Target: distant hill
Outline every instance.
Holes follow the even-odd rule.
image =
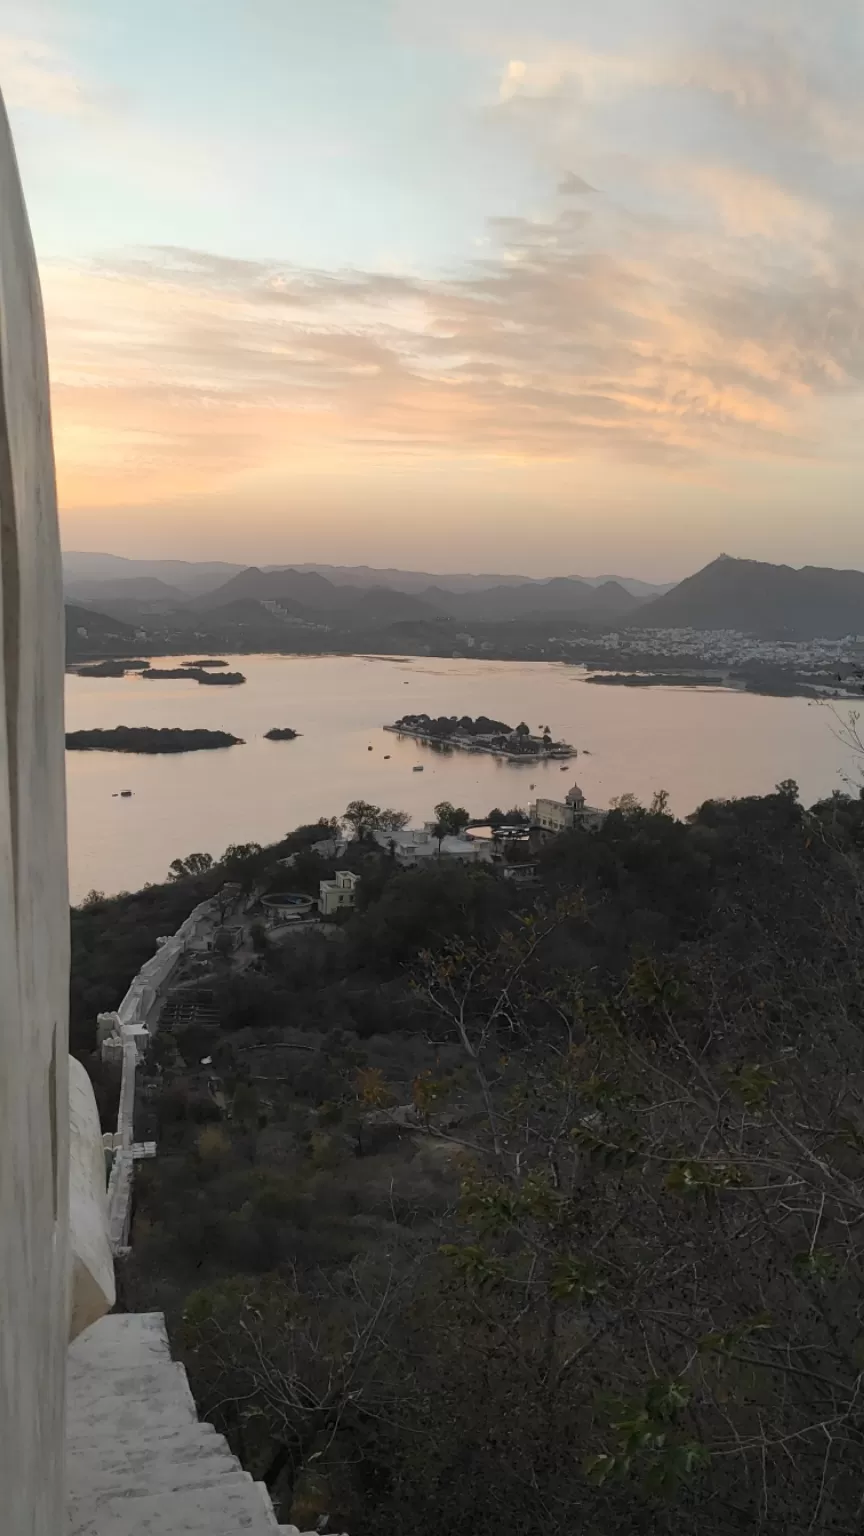
[[[128,647],[135,639],[135,629],[127,623],[104,613],[73,604],[66,604],[65,609],[66,659],[74,660],[111,650],[116,643],[122,648]]]
[[[70,631],[76,632],[80,629],[86,630],[89,637],[104,635],[131,639],[134,635],[134,629],[129,625],[111,616],[95,610],[74,604],[66,604],[65,611],[67,638]]]
[[[644,602],[613,581],[597,587],[567,577],[464,592],[453,592],[435,584],[418,593],[407,593],[382,586],[363,590],[352,585],[338,586],[316,572],[290,569],[268,571],[252,567],[236,575],[214,591],[193,600],[194,610],[215,615],[226,604],[252,600],[302,604],[305,613],[321,616],[352,629],[372,623],[457,619],[467,624],[504,621],[543,616],[572,616],[589,621],[622,620],[633,613]]]
[[[293,568],[302,572],[314,572],[324,576],[335,585],[350,585],[362,587],[385,586],[396,590],[424,595],[430,588],[455,593],[473,593],[499,587],[517,587],[531,584],[540,585],[548,582],[549,577],[527,577],[522,575],[452,573],[439,574],[390,568],[379,569],[366,566],[341,566],[318,564],[298,564]],[[600,587],[611,581],[616,583],[635,596],[654,597],[670,589],[672,583],[653,584],[635,578],[604,575],[593,577],[572,575],[567,579],[593,587]]]
[[[64,576],[70,596],[83,595],[85,586],[96,597],[95,583],[130,581],[139,577],[156,579],[188,595],[197,595],[212,591],[248,569],[244,564],[229,562],[136,559],[98,552],[67,551],[63,556]],[[366,590],[384,587],[392,590],[421,595],[430,586],[453,592],[472,592],[507,586],[544,585],[550,578],[512,574],[478,573],[435,573],[388,568],[307,563],[266,565],[259,567],[264,576],[287,570],[320,576],[336,587],[357,587]],[[568,579],[587,586],[600,587],[612,580],[637,597],[655,596],[669,589],[670,583],[652,584],[636,578],[613,575],[583,576],[571,575]],[[121,598],[131,594],[120,591],[116,595]]]
[[[120,578],[106,578],[95,580],[69,580],[66,584],[67,596],[82,602],[117,601],[143,602],[184,605],[189,599],[188,593],[153,576],[140,575]]]
[[[64,582],[68,585],[104,580],[118,580],[143,576],[153,577],[172,585],[187,593],[201,592],[222,584],[232,575],[245,569],[241,563],[213,561],[153,560],[128,558],[112,554],[95,552],[65,551],[63,555]]]
[[[721,556],[662,596],[646,604],[632,621],[639,626],[656,628],[733,629],[766,637],[835,638],[864,632],[864,572],[807,566],[800,568]]]
[[[266,572],[257,567],[249,567],[231,578],[214,590],[194,600],[194,607],[200,611],[212,611],[233,602],[253,600],[300,602],[306,611],[332,612],[350,607],[356,600],[356,594],[349,588],[339,588],[316,573],[288,569]]]
[[[434,606],[440,613],[470,621],[485,622],[506,621],[545,615],[571,615],[589,620],[627,617],[641,606],[642,600],[633,596],[617,583],[609,582],[598,588],[572,578],[554,578],[548,581],[525,583],[515,587],[503,586],[472,593],[450,593],[439,587],[427,589],[422,595],[425,602]]]

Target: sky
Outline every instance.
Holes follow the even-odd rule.
[[[0,82],[11,118],[40,267],[48,330],[61,519],[65,546],[146,557],[217,558],[263,563],[311,561],[548,574],[612,572],[674,580],[722,553],[795,563],[864,567],[864,7],[856,0],[328,0],[0,0]]]

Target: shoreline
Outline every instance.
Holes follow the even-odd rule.
[[[691,677],[677,673],[674,678],[658,669],[642,672],[633,669],[632,658],[623,656],[617,667],[611,657],[589,661],[560,656],[512,656],[473,654],[452,658],[449,653],[433,653],[320,650],[313,652],[265,649],[226,652],[236,658],[266,657],[275,660],[343,660],[351,658],[397,663],[456,659],[474,664],[562,667],[582,676],[584,681],[600,686],[653,687],[739,693],[765,697],[796,697],[810,701],[857,704],[863,696],[860,689],[833,688],[801,678],[793,672],[781,670],[770,680],[740,666],[732,677],[726,668],[725,675]],[[102,654],[68,659],[64,669],[66,676],[78,676],[82,669],[105,662],[126,663],[123,656]],[[547,753],[533,757],[494,752],[508,761],[548,761]],[[189,654],[179,649],[157,654],[159,660]],[[441,744],[438,738],[416,736],[430,744]],[[140,670],[130,665],[127,676]]]

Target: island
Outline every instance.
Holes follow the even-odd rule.
[[[105,662],[93,662],[85,667],[75,667],[74,670],[78,677],[125,677],[128,671],[147,671],[150,664],[132,657],[128,660],[105,660]]]
[[[299,733],[291,728],[274,728],[265,733],[265,739],[273,741],[293,740],[297,739]]]
[[[184,666],[191,668],[220,668],[227,667],[228,663],[223,659],[200,659],[184,663]]]
[[[533,735],[524,721],[515,728],[504,722],[483,716],[473,719],[466,716],[433,718],[425,714],[408,714],[383,729],[437,746],[490,754],[514,761],[533,761],[576,757],[577,751],[569,743],[554,740],[548,727],[541,727],[541,735]]]
[[[246,676],[239,672],[225,672],[211,673],[202,668],[189,665],[175,668],[157,668],[151,667],[140,675],[146,679],[171,680],[181,679],[185,680],[194,679],[198,684],[207,685],[235,686],[246,683]]]
[[[93,664],[77,667],[77,675],[81,677],[96,678],[102,677],[121,678],[125,676],[126,664],[120,661],[108,660]]]
[[[728,687],[726,678],[720,676],[685,672],[675,673],[654,672],[650,673],[624,673],[601,672],[588,675],[585,679],[586,683],[630,687],[690,687],[702,689]]]
[[[67,733],[65,740],[67,750],[100,751],[152,754],[177,753],[219,749],[243,743],[241,739],[226,732],[202,729],[131,727],[120,726],[112,729],[81,730]]]

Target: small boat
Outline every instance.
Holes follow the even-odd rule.
[[[367,747],[367,751],[371,752],[372,750],[373,752],[373,747],[370,745]]]
[[[565,773],[568,771],[568,767],[565,765],[560,768],[561,773]]]
[[[121,791],[121,797],[126,798],[131,797],[133,792],[129,790]]]
[[[419,773],[424,771],[424,765],[415,765],[412,772]]]
[[[390,760],[390,756],[389,754],[385,754],[384,756],[384,760]]]

